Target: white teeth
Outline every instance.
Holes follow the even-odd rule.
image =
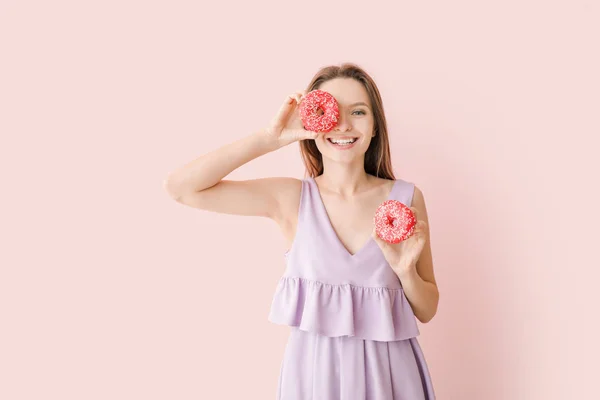
[[[334,140],[330,139],[331,142],[335,144],[339,144],[343,145],[350,144],[356,141],[356,139],[346,140]]]

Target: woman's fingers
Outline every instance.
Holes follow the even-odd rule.
[[[378,242],[379,238],[376,232],[376,228],[374,226],[372,232],[372,236],[376,242],[377,240]]]
[[[288,95],[278,111],[272,122],[272,126],[274,126],[278,129],[285,129],[286,135],[287,138],[292,140],[317,139],[319,132],[305,130],[299,118],[292,120],[290,119],[292,114],[296,112],[296,108],[302,100],[302,97],[306,94],[306,90],[301,91],[297,91]]]
[[[299,105],[305,93],[305,91],[296,91],[288,96],[282,107],[286,109],[286,110],[290,107],[295,105]],[[296,104],[293,103],[295,102]]]
[[[415,226],[414,233],[420,234],[420,235],[425,233],[425,228],[426,224],[424,220],[423,222],[422,219],[420,222],[419,220]]]
[[[372,233],[372,235],[374,239],[380,246],[381,247],[385,247],[387,243],[388,242],[382,241],[384,240],[380,238],[376,231],[376,229],[374,226]]]
[[[307,131],[308,133],[308,138],[312,139],[316,139],[319,135],[320,134],[319,132],[311,131]]]
[[[298,98],[297,103],[300,104],[302,100],[307,94],[307,90],[300,90],[302,91],[297,91]]]
[[[311,131],[303,129],[300,129],[296,131],[296,133],[297,137],[301,140],[308,139],[314,139],[320,134],[317,132]]]
[[[297,90],[299,91],[297,91],[290,95],[296,102],[296,104],[299,104],[301,102],[302,98],[305,94],[305,91]]]
[[[293,104],[295,100],[295,96],[293,95],[288,95],[278,111],[274,120],[275,125],[284,125],[286,120],[290,113],[293,108]]]
[[[412,211],[414,215],[416,220],[418,221],[419,219],[419,215],[418,210],[414,207],[409,207],[411,211]]]
[[[414,229],[414,233],[420,233],[422,230],[422,221],[417,221],[417,223],[415,225]]]

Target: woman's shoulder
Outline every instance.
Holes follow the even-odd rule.
[[[379,177],[374,177],[382,188],[386,188],[386,185],[390,185],[390,190],[394,190],[394,197],[400,197],[402,202],[413,204],[417,203],[418,204],[424,202],[423,194],[414,181],[407,177],[404,176],[400,177],[396,176],[392,179]]]
[[[393,178],[389,178],[372,176],[373,181],[376,182],[376,185],[381,185],[382,187],[386,187],[386,185],[400,185],[408,187],[414,186],[416,191],[416,184],[407,177],[400,177],[396,176]]]

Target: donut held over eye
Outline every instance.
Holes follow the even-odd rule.
[[[310,92],[302,98],[299,106],[300,114],[305,129],[316,132],[329,132],[337,125],[340,116],[338,104],[335,98],[329,92],[317,89]]]
[[[374,221],[376,233],[381,239],[391,244],[395,244],[407,239],[414,233],[415,227],[417,221],[412,210],[401,202],[396,200],[385,200],[377,209],[374,216]]]

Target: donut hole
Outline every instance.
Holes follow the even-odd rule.
[[[318,108],[316,112],[316,114],[320,116],[325,114],[325,112],[320,108]]]
[[[387,218],[387,223],[388,225],[393,227],[397,227],[400,223],[399,219],[393,217],[388,215]]]

